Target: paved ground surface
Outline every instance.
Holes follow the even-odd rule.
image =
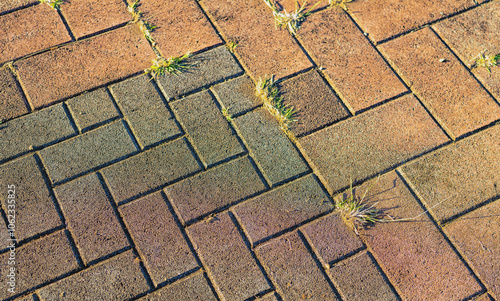
[[[1,0],[0,5],[0,179],[1,190],[0,299],[17,300],[465,300],[500,300],[500,67],[473,68],[479,54],[500,54],[500,1],[459,0],[397,0],[379,1],[357,0],[331,8],[322,0],[294,36],[284,29],[276,29],[270,8],[261,0],[140,0],[141,19],[157,27],[152,33],[155,45],[148,42],[122,0],[70,0],[55,10],[35,0]],[[353,180],[359,195],[373,185],[365,200],[397,218],[414,218],[406,222],[378,223],[356,234],[343,223],[333,205]],[[285,101],[298,110],[298,122],[290,128],[296,139],[289,139],[253,92],[260,76],[275,74]],[[167,58],[187,53],[194,52],[188,72],[153,79],[143,72],[158,53]],[[293,0],[279,2],[288,11],[293,9]],[[225,46],[237,42],[234,52]],[[233,117],[226,120],[223,109]]]

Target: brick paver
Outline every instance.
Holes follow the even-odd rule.
[[[105,34],[81,41],[26,59],[15,64],[18,70],[21,83],[27,94],[28,100],[36,108],[48,105],[81,92],[141,71],[150,66],[150,62],[155,56],[143,34],[136,25],[130,25]]]
[[[86,265],[91,261],[98,259],[128,246],[129,244],[100,181],[94,173],[70,182],[55,188],[54,191],[66,220],[67,227],[72,234],[83,261]]]
[[[199,267],[192,253],[161,194],[159,192],[145,197],[131,203],[126,204],[119,209],[135,243],[136,247],[144,262],[150,276],[155,285],[161,284],[163,282]]]
[[[37,2],[36,0],[5,0],[0,2],[0,13],[1,13],[18,8]]]
[[[242,76],[235,79],[233,79],[212,87],[211,89],[221,104],[222,107],[227,109],[228,114],[232,115],[239,114],[254,108],[257,106],[262,104],[262,100],[255,95],[255,83],[247,76]]]
[[[42,288],[38,291],[41,301],[60,300],[63,296],[65,300],[81,300],[89,296],[98,296],[103,300],[126,300],[147,291],[149,288],[139,266],[139,262],[135,260],[132,251],[128,251],[103,262]]]
[[[216,216],[212,219],[194,225],[188,228],[189,234],[200,257],[206,268],[209,275],[212,279],[216,291],[226,300],[244,300],[270,288],[269,285],[252,255],[248,249],[230,215],[226,212]]]
[[[34,295],[27,295],[27,296],[15,299],[15,301],[32,301],[37,300],[33,298],[35,298]]]
[[[124,125],[123,121],[117,121],[60,143],[41,150],[40,155],[47,170],[52,183],[57,183],[117,160],[131,154],[137,150],[131,138]]]
[[[165,192],[170,200],[183,223],[188,223],[201,216],[203,216],[237,202],[247,197],[263,191],[266,187],[258,175],[248,158],[245,157],[214,168],[195,176],[186,179],[165,188]]]
[[[348,16],[340,7],[333,9],[325,10],[308,18],[301,30],[299,37],[303,42],[306,48],[317,58],[319,66],[325,68],[323,71],[327,76],[332,85],[353,112],[357,112],[403,93],[407,90],[390,68]]]
[[[15,78],[7,66],[0,69],[0,119],[4,122],[8,120],[25,114],[28,112],[28,108],[27,104],[24,99],[22,92]]]
[[[270,293],[272,294],[268,294],[262,297],[255,299],[257,301],[280,301],[277,298],[275,293]]]

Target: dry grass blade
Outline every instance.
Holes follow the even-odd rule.
[[[60,9],[60,5],[64,3],[64,0],[38,0],[41,2],[39,3],[44,3],[49,5],[51,8],[59,10]]]
[[[491,68],[497,66],[500,61],[500,54],[499,54],[492,56],[486,55],[485,53],[481,53],[475,60],[475,62],[472,68],[477,68],[481,67],[485,68],[491,73],[490,67]]]
[[[311,7],[308,11],[304,12],[307,4],[306,0],[299,8],[298,2],[295,2],[295,11],[289,14],[286,10],[280,11],[277,7],[273,0],[264,0],[265,3],[272,9],[276,27],[283,27],[288,29],[291,34],[295,35],[297,31],[300,27],[300,24],[305,21],[306,17],[310,15],[312,10],[320,3],[320,1]]]
[[[273,76],[267,79],[267,76],[263,78],[259,78],[256,88],[256,96],[260,97],[262,100],[266,109],[274,116],[276,117],[281,127],[286,131],[291,123],[296,121],[295,117],[296,113],[295,109],[291,106],[284,104],[283,98],[280,95],[280,93]]]

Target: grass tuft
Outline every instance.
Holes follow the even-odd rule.
[[[497,66],[500,62],[500,54],[495,55],[493,56],[485,55],[485,53],[482,53],[477,57],[473,66],[471,67],[476,68],[480,68],[480,67],[485,68],[491,73],[490,67],[491,68]]]
[[[180,57],[173,57],[166,59],[162,57],[158,57],[158,58],[152,61],[152,65],[150,68],[145,70],[146,73],[150,73],[153,78],[164,75],[167,73],[177,75],[182,72],[191,67],[191,64],[189,64],[185,61],[191,56],[190,52]]]
[[[296,121],[295,117],[297,113],[294,108],[294,107],[284,104],[283,99],[280,95],[280,93],[273,76],[269,78],[267,76],[263,78],[265,79],[260,78],[256,86],[256,96],[260,97],[263,101],[265,107],[272,115],[276,117],[282,128],[287,132],[289,124],[290,124]]]
[[[223,116],[225,117],[227,121],[232,121],[233,119],[232,115],[229,112],[227,108],[223,107],[221,111],[222,111]]]
[[[281,27],[287,28],[291,34],[296,35],[297,30],[300,28],[300,24],[305,21],[306,17],[308,17],[311,13],[311,11],[321,2],[318,2],[314,5],[307,11],[305,11],[305,6],[307,5],[307,1],[304,1],[300,7],[297,1],[295,3],[295,11],[290,13],[285,10],[281,11],[278,9],[276,3],[272,0],[264,0],[265,3],[272,9],[276,28]]]
[[[60,9],[60,5],[64,3],[64,0],[39,0],[40,3],[44,3],[47,4],[53,9],[59,10]]]
[[[226,45],[226,48],[232,53],[234,53],[234,51],[238,45],[238,43],[234,41],[228,41]]]

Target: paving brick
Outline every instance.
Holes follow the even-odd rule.
[[[52,143],[70,136],[74,134],[75,132],[62,105],[55,105],[8,122],[0,125],[0,135],[2,142],[2,148],[0,148],[0,161],[11,158],[17,155],[28,152],[34,148],[44,147]]]
[[[478,79],[485,87],[497,100],[497,103],[500,98],[500,68],[497,66],[488,71],[486,68],[476,68],[472,70],[473,73]]]
[[[60,100],[90,89],[141,71],[150,66],[151,61],[155,56],[149,44],[139,29],[137,25],[130,25],[99,36],[84,40],[20,61],[16,63],[21,83],[27,94],[28,99],[35,108],[49,105]]]
[[[123,231],[100,181],[94,173],[57,187],[54,190],[62,211],[66,219],[67,227],[71,232],[85,264],[105,256],[128,246],[128,241]]]
[[[218,300],[212,292],[210,287],[207,282],[202,273],[196,273],[177,281],[171,285],[162,288],[140,299],[140,301],[179,300],[206,301],[214,301]]]
[[[243,73],[237,62],[229,51],[223,46],[221,46],[198,54],[189,59],[191,66],[186,72],[181,73],[176,76],[168,74],[157,79],[160,87],[169,100],[209,85]]]
[[[261,258],[263,263],[274,282],[281,297],[285,300],[320,300],[324,301],[329,300],[339,300],[323,274],[307,249],[297,232],[292,233],[284,236],[258,247],[256,251],[257,255]]]
[[[5,0],[0,2],[0,13],[2,13],[11,10],[28,5],[37,2],[36,0]]]
[[[144,262],[150,276],[156,286],[165,281],[183,274],[198,267],[197,262],[184,238],[167,205],[160,193],[156,193],[120,207],[120,211],[135,243],[136,247]]]
[[[71,276],[58,281],[48,286],[42,288],[38,291],[41,301],[60,300],[63,296],[65,300],[81,300],[90,296],[98,296],[103,300],[127,300],[148,290],[149,288],[139,266],[139,261],[134,260],[134,256],[132,251],[127,251],[108,260],[100,263]]]
[[[51,229],[60,226],[61,222],[52,198],[37,164],[33,156],[27,156],[0,166],[0,185],[4,192],[0,197],[4,210],[9,214],[8,210],[13,208],[8,207],[8,193],[7,189],[8,185],[15,185],[15,237],[19,241]],[[12,218],[7,216],[9,220]]]
[[[268,294],[262,297],[255,299],[257,301],[280,301],[277,298],[275,293],[272,293]]]
[[[250,200],[233,207],[233,210],[241,222],[242,226],[249,237],[251,242],[254,244],[275,234],[290,228],[329,210],[333,208],[329,202],[328,198],[312,175],[308,175]]]
[[[273,74],[279,79],[314,66],[290,34],[285,30],[276,30],[271,9],[263,1],[257,0],[244,1],[230,0],[204,0],[199,3],[212,17],[212,19],[225,35],[226,40],[237,42],[238,46],[235,51],[240,59],[246,66],[254,78]]]
[[[263,173],[266,180],[270,182],[272,186],[303,173],[307,172],[309,169],[300,156],[286,135],[281,131],[277,122],[268,112],[263,109],[257,109],[247,114],[237,118],[233,121],[240,135],[243,139],[250,153]]]
[[[456,254],[445,238],[426,214],[419,216],[424,210],[414,198],[412,194],[395,172],[390,172],[379,179],[377,183],[373,184],[376,179],[367,182],[355,189],[363,191],[374,185],[365,198],[367,204],[379,203],[375,207],[381,209],[394,218],[414,218],[413,221],[407,222],[379,223],[361,232],[362,237],[377,261],[397,290],[403,300],[414,300],[417,295],[419,300],[463,300],[482,291],[481,287],[470,272]]]
[[[284,98],[285,104],[291,105],[298,112],[296,117],[297,121],[290,126],[290,130],[297,136],[301,136],[333,123],[348,116],[348,111],[343,107],[341,102],[318,73],[316,70],[285,81],[280,85],[280,91]]]
[[[248,76],[244,75],[235,79],[230,80],[212,87],[211,89],[221,104],[222,107],[227,109],[229,115],[239,114],[243,112],[254,108],[257,106],[262,104],[262,100],[255,95],[255,83]]]
[[[102,173],[116,202],[120,202],[126,200],[139,194],[145,193],[160,186],[181,178],[198,171],[201,169],[188,147],[185,139],[180,139],[169,143],[161,145],[104,169]]]
[[[172,108],[176,113],[180,122],[193,142],[193,145],[205,166],[205,167],[214,165],[220,162],[242,153],[244,151],[235,133],[231,128],[228,122],[222,114],[211,95],[207,91],[203,91],[182,99],[171,104]]]
[[[0,63],[12,60],[71,40],[71,39],[63,23],[56,10],[51,10],[48,5],[36,5],[31,7],[0,16]]]
[[[369,33],[373,40],[380,41],[402,33],[411,31],[433,21],[440,19],[475,5],[474,1],[466,0],[453,0],[435,1],[431,0],[415,1],[392,0],[381,2],[377,2],[366,0],[351,2],[348,5],[349,10],[358,24],[362,27],[364,31]],[[379,18],[382,14],[385,18]]]
[[[130,14],[127,10],[126,4],[122,1],[118,0],[73,0],[62,3],[61,7],[61,11],[65,18],[72,32],[77,39],[87,35],[105,30],[124,23],[129,22],[132,18]]]
[[[122,112],[129,122],[132,130],[136,137],[141,148],[152,145],[181,134],[174,118],[168,109],[148,76],[142,75],[109,87],[118,104]]]
[[[22,91],[18,85],[16,79],[7,67],[2,67],[4,68],[0,68],[0,120],[5,121],[25,114],[28,112],[28,108],[23,96]]]
[[[349,185],[351,181],[362,180],[440,145],[448,140],[445,135],[413,96],[407,95],[333,126],[328,127],[313,134],[300,139],[299,142],[302,153],[308,157],[309,162],[319,174],[328,191],[332,193]]]
[[[59,231],[50,235],[31,242],[15,249],[15,259],[9,259],[11,255],[10,252],[0,255],[2,275],[8,275],[10,268],[14,266],[15,270],[15,294],[18,294],[68,273],[78,268],[78,264],[68,239],[63,231]],[[4,300],[14,295],[6,289],[10,287],[5,278],[0,284],[0,298]],[[9,261],[16,261],[13,265],[8,264]]]
[[[4,220],[0,221],[0,251],[6,250],[9,246],[10,242],[10,239],[14,239],[15,232],[13,231],[8,231],[8,229],[4,221],[2,221]],[[4,188],[2,192],[4,195],[8,195],[8,190],[7,186],[4,186]],[[9,214],[8,210],[12,208],[6,207],[5,210],[6,214]],[[11,225],[11,227],[9,229],[13,227]]]
[[[181,220],[185,223],[190,222],[197,218],[234,203],[251,195],[257,194],[266,188],[259,177],[249,160],[245,157],[230,162],[221,166],[216,167],[198,175],[186,179],[165,188],[165,192],[172,203]]]
[[[328,270],[329,275],[333,280],[342,296],[343,300],[400,300],[385,280],[383,275],[380,269],[372,257],[366,251],[361,254],[338,263]]]
[[[356,112],[362,110],[407,91],[405,87],[363,34],[351,20],[343,9],[338,7],[333,9],[325,10],[309,17],[302,27],[299,37],[305,46],[317,59],[318,64],[325,69],[323,71],[334,88],[350,109]]]
[[[491,291],[492,295],[497,298],[500,297],[500,280],[497,273],[500,269],[500,263],[498,259],[498,255],[500,251],[499,239],[500,227],[500,201],[497,200],[462,217],[450,224],[446,225],[445,231],[457,247],[459,251],[468,261],[472,263],[472,268],[476,271],[478,276]]]
[[[227,212],[214,217],[212,220],[196,224],[188,228],[189,233],[195,248],[199,254],[202,261],[212,279],[216,291],[226,300],[244,300],[270,288],[268,283],[262,272],[245,243],[236,226]]]
[[[392,62],[396,69],[408,83],[419,97],[427,104],[431,112],[455,138],[488,124],[500,118],[500,107],[469,73],[439,39],[428,27],[384,44],[380,47],[386,54]],[[440,62],[443,58],[446,62]]]
[[[142,0],[138,9],[143,13],[143,19],[157,27],[153,32],[153,36],[160,50],[165,57],[181,56],[188,52],[196,52],[214,45],[221,44],[222,42],[217,33],[195,0],[175,0],[169,1],[169,5],[165,5],[165,2],[160,0]]]
[[[120,117],[113,102],[109,96],[105,88],[101,88],[92,92],[86,93],[70,99],[66,103],[75,121],[75,123],[80,131],[86,131],[92,128],[108,121]]]
[[[438,221],[443,222],[488,200],[500,195],[498,188],[500,184],[500,154],[498,150],[500,146],[500,126],[495,126],[430,154],[405,166],[401,170],[407,180],[429,209],[440,202],[439,206],[432,208],[431,211]]]
[[[302,231],[313,249],[317,254],[322,264],[326,267],[331,266],[333,262],[337,261],[363,248],[363,244],[359,238],[348,228],[345,225],[337,214],[333,214],[324,217],[314,222],[303,227]]]
[[[39,152],[53,184],[78,175],[99,167],[116,160],[118,160],[136,151],[136,148],[122,121],[118,121],[75,137],[44,149]]]
[[[289,13],[294,12],[296,9],[296,2],[298,1],[292,0],[278,0],[274,1],[281,7],[284,9],[283,10]],[[329,1],[327,0],[320,0],[316,1],[306,2],[304,7],[306,12],[307,11],[314,7],[314,10],[316,10],[327,7],[329,5]],[[304,2],[298,2],[298,5],[302,6]]]
[[[27,296],[16,299],[14,300],[17,301],[33,301],[38,300],[33,298],[35,298],[33,294],[29,295],[27,295]]]
[[[493,298],[486,293],[480,296],[473,300],[476,301],[495,301]]]

